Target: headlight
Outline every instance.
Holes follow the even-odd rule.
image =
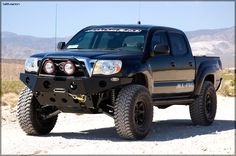
[[[27,58],[25,62],[25,71],[30,72],[37,72],[38,70],[38,58],[29,57],[31,58]]]
[[[95,65],[93,70],[93,74],[97,74],[110,75],[115,74],[119,72],[120,72],[122,65],[122,61],[118,60],[98,60]]]

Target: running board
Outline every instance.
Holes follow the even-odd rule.
[[[166,105],[188,105],[192,103],[193,101],[194,103],[194,99],[191,99],[188,98],[184,99],[171,99],[159,100],[159,99],[157,100],[153,99],[153,104],[154,106],[158,106],[163,105],[161,106]]]

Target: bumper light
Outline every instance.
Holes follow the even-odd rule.
[[[75,71],[75,66],[71,61],[67,61],[64,65],[64,70],[65,74],[70,75],[72,75]]]
[[[55,69],[55,65],[54,64],[51,60],[47,60],[44,64],[44,70],[47,74],[51,74],[54,73]]]

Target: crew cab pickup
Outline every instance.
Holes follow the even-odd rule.
[[[56,123],[59,112],[76,113],[104,113],[114,118],[115,125],[118,135],[126,139],[142,139],[147,135],[151,127],[153,118],[153,106],[163,109],[173,105],[189,105],[190,114],[193,124],[198,125],[210,125],[214,120],[216,114],[217,102],[217,97],[216,93],[222,81],[221,75],[222,65],[219,57],[193,56],[188,40],[184,32],[177,29],[159,26],[141,25],[104,25],[100,26],[90,26],[85,28],[80,31],[70,40],[67,43],[63,42],[58,42],[58,51],[35,54],[28,58],[25,63],[25,72],[20,74],[20,79],[26,86],[20,94],[17,111],[19,123],[24,132],[30,135],[42,135],[50,133]]]

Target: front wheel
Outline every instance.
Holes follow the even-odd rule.
[[[129,139],[141,139],[145,137],[148,133],[151,127],[153,116],[153,107],[151,97],[149,92],[144,86],[138,85],[131,85],[124,87],[119,93],[115,103],[114,111],[114,115],[115,125],[117,132],[122,138]]]
[[[217,98],[215,89],[212,83],[208,81],[205,81],[203,84],[200,94],[190,106],[190,114],[192,121],[195,125],[205,125],[203,126],[209,125],[213,122],[216,114],[217,104]]]
[[[50,106],[43,108],[42,107],[34,96],[32,92],[29,88],[25,87],[20,94],[18,103],[17,104],[17,116],[20,126],[24,132],[30,135],[44,135],[49,133],[54,127],[56,123],[57,119],[57,115],[50,118],[46,119],[43,117],[55,111],[55,108]]]

